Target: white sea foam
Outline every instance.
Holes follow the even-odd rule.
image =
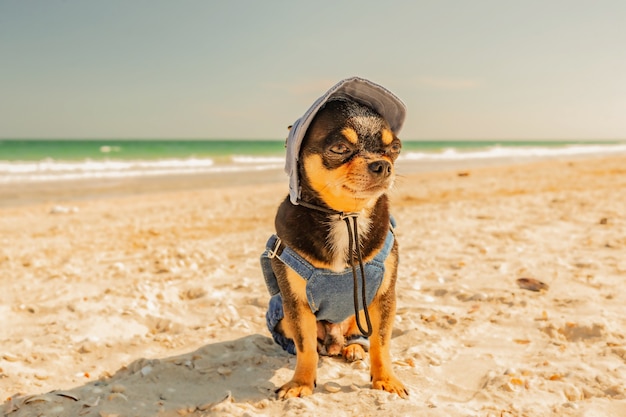
[[[217,164],[210,158],[190,158],[188,159],[138,160],[127,161],[113,160],[57,161],[49,159],[33,162],[0,161],[0,184],[73,180],[86,179],[107,179],[189,174],[212,174],[266,170],[282,168],[283,163],[282,159],[277,160],[257,161],[253,163],[249,161],[234,162],[229,164]]]
[[[426,160],[437,161],[435,160],[448,161],[459,160],[509,158],[531,158],[586,155],[604,155],[618,153],[626,153],[626,144],[615,144],[611,145],[571,145],[560,147],[517,147],[495,146],[484,149],[471,150],[461,151],[452,147],[439,152],[406,152],[400,158],[407,160]]]
[[[121,172],[139,170],[144,170],[149,171],[153,170],[174,169],[194,169],[210,167],[214,165],[213,159],[194,159],[192,158],[183,160],[169,159],[153,161],[141,160],[127,161],[115,160],[93,161],[95,160],[75,161],[71,162],[65,161],[57,161],[49,159],[35,162],[10,162],[0,161],[0,173],[13,173],[17,174],[67,172]]]
[[[259,156],[236,155],[231,158],[234,163],[245,164],[284,164],[284,157],[270,156],[259,157]]]

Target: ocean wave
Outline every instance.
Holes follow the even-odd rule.
[[[544,157],[572,156],[583,155],[600,155],[626,152],[626,144],[615,144],[611,145],[571,145],[560,147],[525,147],[495,146],[483,149],[461,151],[455,148],[449,148],[439,152],[419,152],[411,151],[402,155],[400,159],[409,160],[440,160],[447,161],[460,160],[502,158],[521,158]]]
[[[156,170],[186,168],[204,168],[213,166],[215,162],[211,159],[197,159],[191,158],[183,160],[169,159],[152,161],[142,160],[132,160],[128,161],[114,160],[108,160],[60,161],[49,159],[33,162],[12,162],[0,161],[0,173],[16,174],[66,172],[104,172],[142,170]]]
[[[264,156],[262,157],[258,156],[236,155],[231,158],[233,163],[244,164],[284,164],[285,158],[281,156]]]
[[[0,161],[0,183],[13,183],[59,181],[87,179],[105,179],[128,178],[148,176],[180,175],[189,174],[212,174],[242,172],[250,172],[283,168],[284,163],[282,159],[277,163],[269,161],[253,164],[216,164],[212,159],[206,158],[202,159],[191,158],[187,159],[167,159],[151,161],[145,160],[134,160],[130,161],[110,160],[96,161],[92,160],[78,161],[57,161],[49,159],[33,162]]]

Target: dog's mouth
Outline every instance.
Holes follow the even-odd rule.
[[[369,198],[375,195],[380,194],[388,190],[393,182],[393,177],[391,176],[386,178],[373,180],[368,178],[368,180],[342,184],[342,189],[347,193],[357,198]]]
[[[306,178],[305,187],[309,187],[330,207],[339,211],[359,211],[365,206],[385,193],[393,184],[395,177],[395,172],[392,162],[385,159],[371,158],[354,158],[335,167],[328,167],[320,154],[312,154],[303,159],[303,178]]]
[[[393,166],[390,162],[383,160],[378,160],[363,164],[357,169],[353,169],[348,172],[345,178],[341,183],[342,192],[353,198],[362,199],[370,199],[378,196],[386,191],[393,185],[395,174]]]

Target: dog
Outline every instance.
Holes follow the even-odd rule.
[[[287,142],[287,157],[286,170],[290,177],[290,193],[279,206],[275,219],[276,233],[269,241],[260,261],[271,296],[267,316],[268,327],[275,341],[289,352],[296,354],[296,365],[293,378],[275,391],[279,399],[311,395],[316,385],[316,373],[319,355],[342,356],[348,361],[364,360],[369,347],[372,387],[407,397],[409,392],[393,372],[390,353],[390,341],[396,306],[395,288],[398,262],[398,245],[394,235],[387,191],[393,186],[395,178],[395,162],[401,151],[401,142],[396,135],[403,123],[405,114],[404,104],[388,90],[365,79],[354,77],[340,82],[319,99],[291,128]]]

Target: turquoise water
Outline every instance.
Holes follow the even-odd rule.
[[[192,157],[201,158],[207,157],[220,159],[227,158],[233,155],[247,155],[256,156],[281,155],[284,151],[284,141],[267,140],[118,140],[0,140],[0,160],[9,161],[36,161],[46,159],[69,161],[75,161],[88,159],[97,160],[110,159],[133,160],[149,160],[169,158],[188,158]]]
[[[39,161],[48,159],[58,161],[105,160],[115,159],[124,160],[144,160],[198,158],[212,158],[218,161],[225,162],[233,156],[246,156],[253,157],[274,156],[279,157],[284,156],[284,140],[103,140],[99,140],[0,140],[0,161]],[[459,152],[482,150],[498,147],[503,148],[556,148],[574,145],[599,145],[616,144],[620,142],[574,141],[567,142],[559,141],[403,141],[403,153],[418,152],[426,152],[430,153],[453,149]]]

